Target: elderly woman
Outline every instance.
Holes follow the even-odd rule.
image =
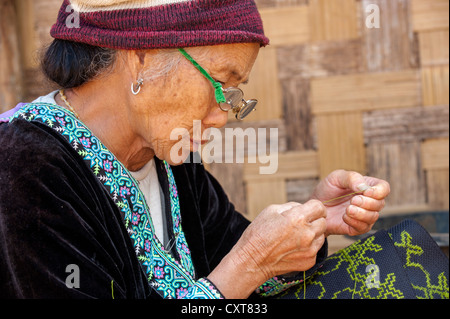
[[[387,182],[353,172],[337,171],[320,183],[306,204],[290,203],[268,207],[251,223],[236,211],[219,184],[200,164],[182,164],[170,155],[178,140],[171,139],[171,132],[181,128],[193,133],[194,121],[201,121],[202,131],[225,126],[230,110],[241,120],[252,112],[257,101],[244,99],[238,85],[247,81],[260,48],[267,45],[260,16],[252,0],[91,0],[65,0],[50,34],[55,38],[43,58],[43,70],[61,89],[31,103],[21,104],[1,117],[0,194],[0,296],[11,298],[246,298],[250,296],[300,298],[448,297],[448,261],[420,227],[409,222],[371,237],[327,258],[327,237],[334,234],[360,235],[368,232],[377,220],[390,190]],[[208,141],[191,138],[188,143],[189,154]]]

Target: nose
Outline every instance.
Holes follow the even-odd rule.
[[[210,108],[210,112],[207,115],[203,120],[202,122],[204,126],[208,127],[221,128],[225,126],[227,124],[228,120],[228,112],[225,112],[221,110],[218,104],[215,104],[215,106]]]

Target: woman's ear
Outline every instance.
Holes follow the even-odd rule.
[[[136,80],[142,77],[146,70],[152,69],[152,63],[154,63],[156,55],[160,54],[160,50],[156,49],[151,50],[130,50],[124,51],[127,57],[128,65],[130,71],[134,77],[133,79]]]
[[[134,51],[135,55],[138,57],[140,66],[143,67],[145,66],[145,63],[146,53],[147,55],[146,51],[140,50],[138,51]]]
[[[145,64],[146,56],[146,52],[142,50],[123,50],[122,53],[124,57],[124,61],[126,67],[130,73],[131,79],[133,81],[135,81],[140,78],[142,73],[146,66]]]

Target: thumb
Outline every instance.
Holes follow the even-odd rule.
[[[336,176],[337,185],[335,185],[344,189],[349,189],[355,192],[364,192],[371,188],[372,187],[368,185],[364,176],[356,172],[352,172],[343,170],[335,172]]]

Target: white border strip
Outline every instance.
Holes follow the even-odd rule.
[[[193,0],[70,0],[73,9],[78,12],[82,13],[86,13],[98,11],[111,11],[115,10],[136,9],[147,8],[179,3],[188,2]]]

